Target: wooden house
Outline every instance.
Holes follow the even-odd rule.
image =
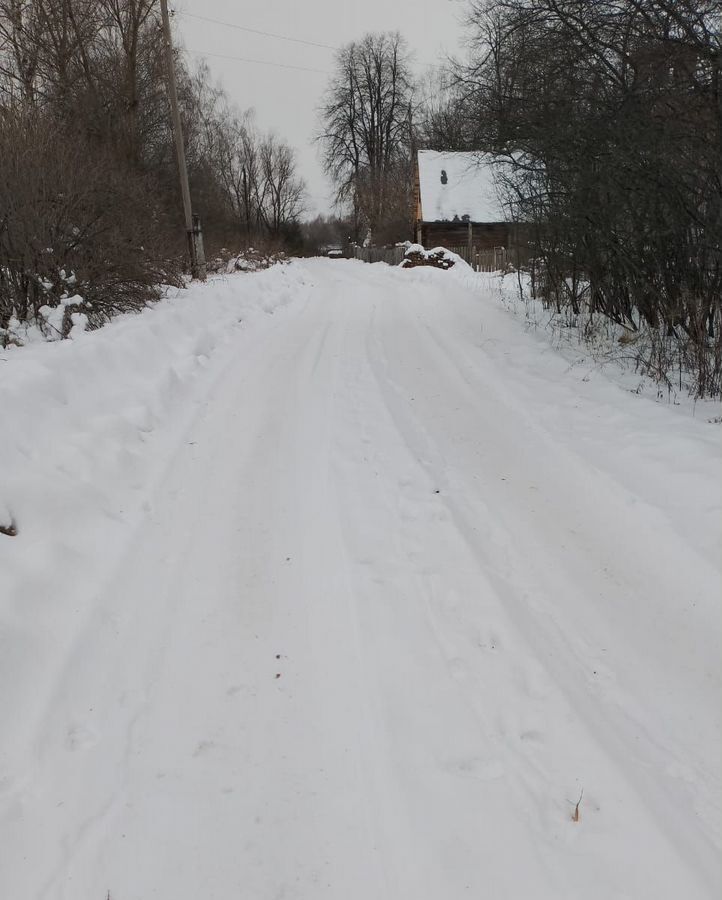
[[[417,152],[415,241],[428,249],[438,246],[449,248],[465,247],[476,250],[485,250],[502,247],[509,250],[516,240],[516,225],[511,222],[498,195],[493,164],[489,155],[477,153],[421,150]]]

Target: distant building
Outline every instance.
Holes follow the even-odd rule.
[[[441,246],[449,248],[472,247],[477,250],[501,247],[509,249],[515,243],[516,225],[510,222],[498,195],[493,164],[490,156],[478,153],[420,150],[417,155],[416,208],[415,241],[427,248]]]

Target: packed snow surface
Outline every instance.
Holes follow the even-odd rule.
[[[720,790],[720,427],[624,391],[600,372],[586,378],[495,301],[491,278],[320,259],[217,280],[71,341],[5,350],[0,363],[0,524],[15,521],[18,536],[0,535],[0,897],[4,900],[273,900],[459,900],[463,898],[558,900],[710,900],[722,890]]]
[[[446,152],[421,149],[418,153],[419,182],[421,202],[421,218],[425,221],[446,221],[461,220],[467,215],[472,222],[502,222],[508,219],[499,198],[496,184],[494,163],[489,155],[469,152]]]

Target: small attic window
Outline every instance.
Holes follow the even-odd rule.
[[[442,169],[440,178],[441,184],[446,185],[448,181],[447,173],[446,170]]]

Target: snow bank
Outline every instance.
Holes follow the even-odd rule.
[[[506,373],[506,378],[526,381],[533,372],[536,388],[528,406],[542,427],[574,440],[584,459],[610,474],[613,480],[654,507],[661,507],[681,537],[692,542],[708,560],[718,566],[720,534],[719,462],[722,404],[717,400],[696,401],[684,391],[669,391],[634,369],[634,364],[612,338],[593,346],[586,343],[581,327],[562,327],[551,310],[543,310],[541,302],[527,303],[519,297],[517,276],[475,272],[468,266],[454,266],[447,272],[424,266],[398,276],[441,287],[447,304],[471,290],[479,301],[479,335],[485,351]],[[570,424],[569,411],[573,409],[577,424]],[[552,391],[558,396],[554,403],[547,402]],[[659,485],[665,485],[666,496],[661,498]]]
[[[186,403],[190,384],[202,371],[209,357],[215,354],[232,338],[234,328],[246,327],[250,321],[289,302],[305,284],[299,269],[277,267],[244,282],[244,294],[239,294],[233,279],[216,279],[207,287],[194,286],[176,293],[138,315],[126,314],[95,333],[76,328],[72,340],[37,344],[20,348],[10,345],[0,355],[0,407],[3,411],[3,427],[0,433],[0,512],[0,524],[11,516],[27,541],[84,527],[81,508],[96,508],[91,496],[102,492],[107,513],[115,515],[114,497],[124,482],[136,483],[140,478],[138,451],[147,443],[157,425]],[[6,578],[19,547],[0,543],[0,565]]]
[[[583,306],[577,315],[569,309],[558,312],[553,308],[546,307],[540,297],[531,297],[531,283],[528,273],[476,273],[468,267],[466,271],[458,270],[453,274],[465,286],[493,297],[528,329],[537,332],[538,338],[553,347],[562,359],[566,360],[570,368],[581,372],[585,382],[601,378],[638,396],[643,396],[712,425],[722,422],[722,402],[718,399],[695,399],[697,376],[692,372],[670,366],[664,373],[664,378],[650,376],[643,361],[651,355],[648,332],[644,326],[636,333],[598,314],[592,314]],[[674,361],[675,353],[670,349],[669,359]]]
[[[29,689],[16,711],[30,728],[32,705],[40,715],[43,688],[31,674],[36,663],[58,653],[93,599],[84,593],[113,567],[109,564],[133,535],[132,525],[141,517],[144,491],[170,455],[208,387],[208,380],[224,369],[223,354],[231,359],[239,328],[263,328],[267,316],[305,293],[303,271],[289,264],[250,277],[235,275],[171,294],[165,300],[139,314],[125,314],[97,332],[74,329],[72,340],[7,347],[0,355],[0,526],[16,528],[17,536],[0,535],[0,676]],[[71,609],[55,600],[57,595],[74,598]],[[206,370],[210,356],[215,364]]]

